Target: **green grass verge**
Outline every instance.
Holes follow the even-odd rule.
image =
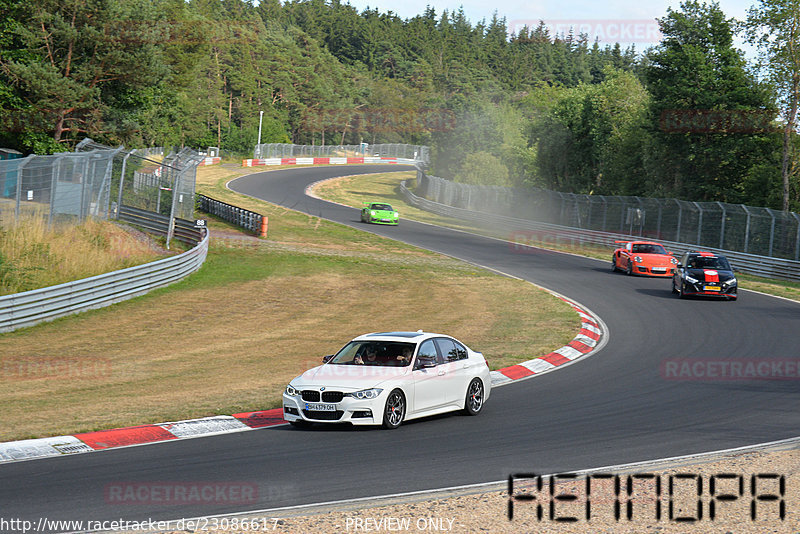
[[[399,184],[401,180],[415,178],[415,171],[406,173],[389,173],[338,178],[319,184],[315,187],[315,193],[322,198],[359,208],[363,202],[372,201],[389,202],[401,215],[401,225],[404,218],[444,226],[501,239],[510,239],[508,233],[437,215],[417,208],[407,203],[400,191]],[[739,287],[781,297],[800,301],[800,282],[796,282],[765,278],[738,272]],[[560,245],[555,243],[530,241],[530,245],[552,250],[580,255],[610,262],[614,248],[588,245]]]
[[[447,257],[240,195],[226,189],[223,184],[243,170],[211,167],[217,175],[210,178],[201,172],[197,191],[268,216],[271,223],[268,240],[248,235],[228,224],[209,218],[212,237],[208,258],[200,271],[183,281],[132,300],[0,336],[0,406],[6,424],[0,428],[0,441],[64,434],[278,407],[285,383],[355,336],[366,332],[399,329],[438,331],[452,334],[485,355],[494,369],[546,354],[571,340],[580,325],[578,315],[560,300],[524,281],[503,277]],[[375,314],[375,302],[383,312]]]

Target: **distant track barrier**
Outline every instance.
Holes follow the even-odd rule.
[[[408,189],[404,180],[401,186],[401,192],[411,205],[437,214],[473,222],[476,226],[481,226],[508,231],[508,238],[512,246],[521,253],[533,251],[537,246],[558,245],[580,246],[595,245],[613,247],[616,240],[641,240],[642,236],[592,230],[541,222],[452,206],[432,201],[417,195]],[[664,240],[658,240],[677,255],[689,250],[704,250],[725,255],[735,267],[743,272],[768,278],[800,281],[800,262],[791,260],[750,254],[717,248]]]
[[[242,167],[281,165],[323,165],[370,164],[374,163],[395,164],[415,164],[419,161],[412,159],[389,157],[283,157],[275,157],[271,158],[249,159],[243,160]]]
[[[266,238],[267,226],[267,217],[257,213],[199,194],[197,197],[197,209],[215,216],[261,236]]]

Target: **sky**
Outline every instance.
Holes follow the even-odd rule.
[[[661,39],[655,19],[664,16],[669,6],[674,10],[680,10],[680,0],[608,0],[604,3],[593,0],[573,0],[568,2],[557,0],[500,0],[493,2],[482,0],[404,0],[400,2],[393,0],[349,0],[350,4],[360,11],[366,8],[377,8],[380,12],[392,11],[404,19],[423,13],[428,5],[434,8],[438,18],[445,9],[451,12],[463,7],[466,16],[473,25],[483,19],[490,22],[495,10],[500,18],[505,17],[509,30],[513,31],[525,25],[533,27],[543,20],[551,30],[551,34],[567,34],[571,27],[581,30],[589,35],[591,41],[598,40],[601,45],[619,42],[625,46],[633,43],[640,52]],[[747,10],[756,0],[719,0],[720,7],[728,18],[745,19]],[[738,46],[745,49],[739,41]]]

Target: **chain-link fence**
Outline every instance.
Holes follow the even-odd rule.
[[[27,214],[46,217],[49,224],[66,220],[81,221],[89,217],[105,219],[118,217],[120,204],[169,216],[187,219],[193,219],[196,167],[202,158],[194,150],[186,149],[171,153],[162,159],[163,148],[129,150],[108,147],[86,139],[79,144],[75,152],[44,156],[34,155],[18,159],[0,160],[0,226]]]
[[[694,246],[741,252],[755,255],[796,260],[800,260],[800,217],[797,213],[718,202],[693,202],[671,199],[569,194],[535,188],[527,189],[461,184],[419,172],[417,195],[442,204],[477,211],[508,215],[515,217],[576,228],[618,233],[645,238],[689,244]]]
[[[28,214],[46,217],[51,224],[58,218],[76,218],[81,221],[87,217],[107,218],[109,214],[110,200],[111,171],[114,160],[120,149],[106,149],[77,153],[62,153],[49,156],[32,155],[25,158],[0,161],[0,224],[4,224]]]
[[[429,147],[421,145],[393,144],[371,144],[363,143],[359,145],[300,145],[271,143],[256,145],[254,152],[254,159],[271,158],[307,157],[389,157],[407,159],[412,159],[428,163],[430,155]]]

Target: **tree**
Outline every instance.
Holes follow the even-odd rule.
[[[16,50],[4,50],[0,55],[0,69],[12,87],[18,91],[26,105],[27,122],[33,124],[46,123],[54,141],[60,143],[81,134],[104,133],[103,117],[107,110],[109,97],[123,86],[128,89],[142,88],[155,83],[167,72],[157,41],[164,38],[158,32],[164,29],[153,23],[159,19],[156,4],[142,0],[115,1],[77,0],[43,0],[21,4],[19,19],[14,27],[14,34],[26,53]],[[145,17],[147,24],[141,24],[141,17]]]
[[[492,154],[487,152],[479,151],[467,155],[455,180],[457,182],[476,185],[510,186],[508,167],[497,157]]]
[[[747,21],[744,26],[748,42],[758,45],[760,52],[760,66],[766,73],[777,90],[784,120],[781,168],[782,190],[782,210],[789,210],[791,179],[797,176],[800,166],[792,138],[796,135],[798,106],[800,99],[800,0],[758,0],[758,4],[749,8]]]
[[[776,138],[762,129],[729,127],[729,122],[702,123],[710,117],[744,118],[773,113],[774,107],[768,86],[758,81],[748,69],[743,53],[733,47],[732,20],[727,19],[717,3],[706,4],[691,0],[681,3],[681,11],[668,10],[666,16],[658,21],[664,38],[658,45],[648,51],[642,73],[651,96],[652,145],[646,150],[646,164],[651,182],[650,189],[664,196],[675,196],[691,200],[743,202],[741,181],[748,175],[750,168],[771,158]],[[684,120],[689,126],[674,128],[674,117]]]

